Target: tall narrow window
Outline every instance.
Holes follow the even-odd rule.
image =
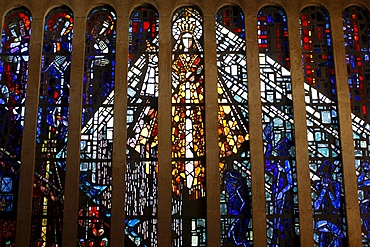
[[[347,8],[343,12],[343,25],[346,53],[346,59],[348,75],[348,82],[352,111],[351,116],[354,142],[355,160],[355,164],[357,172],[358,186],[358,196],[360,208],[362,231],[362,239],[363,245],[370,245],[370,157],[370,104],[369,100],[370,96],[370,19],[369,12],[359,7],[352,6]]]
[[[108,246],[110,237],[111,200],[112,180],[112,159],[113,137],[113,112],[114,90],[115,61],[116,15],[113,9],[108,6],[94,8],[87,17],[86,36],[85,63],[85,72],[83,84],[82,107],[81,143],[80,166],[80,177],[79,188],[80,186],[78,221],[78,241],[81,246]]]
[[[201,13],[196,8],[190,7],[184,7],[177,10],[174,14],[172,18],[173,49],[172,54],[172,193],[172,214],[173,246],[206,246],[206,203],[205,172],[205,110],[203,38],[203,22]]]
[[[295,157],[294,129],[290,68],[290,61],[287,20],[286,15],[282,9],[272,6],[268,6],[261,9],[257,18],[260,73],[260,83],[261,93],[263,137],[265,161],[265,187],[266,201],[267,237],[268,245],[277,246],[293,246],[299,243],[298,230],[298,206],[296,172]]]
[[[73,23],[72,12],[66,7],[52,9],[46,17],[45,22],[40,84],[40,89],[36,138],[36,155],[32,209],[31,236],[30,245],[35,246],[50,246],[61,245],[62,237],[62,225],[64,202],[64,188],[67,150],[66,149],[68,129],[69,97],[69,89],[73,28]]]
[[[314,240],[316,245],[323,246],[342,246],[346,245],[345,239],[346,235],[346,224],[345,207],[343,197],[344,193],[341,150],[341,146],[339,136],[339,129],[337,103],[337,94],[334,69],[333,52],[330,27],[328,14],[322,8],[316,7],[307,7],[302,11],[300,21],[301,27],[302,58],[303,62],[305,97],[306,104],[307,132],[310,174],[314,229]]]
[[[222,246],[251,246],[252,242],[251,199],[251,172],[250,167],[249,126],[247,75],[246,61],[245,24],[244,14],[238,6],[225,6],[218,11],[216,15],[217,69],[218,67],[218,100],[219,104],[218,109],[219,156],[220,158],[219,162],[221,189],[220,199],[221,221],[221,242]]]
[[[157,246],[157,207],[158,203],[157,192],[158,148],[158,123],[157,119],[158,109],[158,82],[159,22],[157,9],[150,5],[145,5],[135,9],[131,14],[129,30],[129,61],[128,84],[127,131],[127,147],[126,151],[127,155],[126,172],[125,219],[125,233],[127,238],[138,246]]]
[[[21,151],[24,121],[26,92],[28,71],[29,51],[29,45],[31,30],[31,13],[25,8],[19,8],[10,11],[5,17],[4,25],[2,31],[2,38],[0,48],[0,164],[0,227],[0,246],[14,246],[15,236],[15,229],[18,195],[19,176],[21,159]]]

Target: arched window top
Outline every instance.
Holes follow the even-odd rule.
[[[86,39],[87,53],[98,54],[106,54],[115,52],[115,42],[112,42],[115,40],[116,36],[115,26],[116,22],[116,14],[114,9],[108,5],[104,5],[95,8],[91,10],[87,18]]]
[[[344,10],[342,14],[343,20],[343,27],[345,42],[346,49],[350,49],[351,52],[369,51],[370,39],[370,27],[369,23],[370,19],[370,16],[368,11],[358,6],[349,6]]]
[[[201,44],[203,44],[203,20],[201,11],[196,7],[191,6],[187,7],[178,8],[173,15],[172,20],[172,31],[174,47],[173,50],[175,52],[190,52],[197,51],[202,52],[203,48]]]
[[[217,13],[216,16],[216,34],[217,52],[245,52],[245,37],[246,39],[245,30],[245,20],[244,15],[240,7],[233,5],[223,6]]]
[[[302,27],[303,28],[307,27],[314,28],[318,27],[319,28],[324,28],[330,32],[330,27],[329,14],[326,8],[317,6],[309,6],[301,10],[301,17],[300,19]]]
[[[26,52],[28,53],[28,49],[20,49],[14,48],[11,44],[15,42],[28,43],[30,38],[31,30],[31,23],[32,19],[30,11],[24,7],[19,7],[8,12],[5,17],[4,24],[2,32],[2,41],[0,45],[0,53],[5,54],[15,54],[13,53],[20,54]]]
[[[73,13],[68,7],[64,6],[62,7],[58,7],[51,10],[47,15],[45,20],[44,31],[44,42],[61,42],[65,41],[69,43],[72,39],[73,35]],[[44,50],[44,52],[56,52],[60,50],[66,50],[71,51],[71,45],[66,47],[64,42],[62,46],[55,46],[53,51]]]
[[[257,19],[258,33],[258,43],[260,53],[265,53],[279,63],[288,69],[290,68],[289,47],[288,27],[287,18],[285,11],[281,7],[271,6],[266,6],[260,9],[258,13]]]
[[[219,9],[216,15],[216,23],[226,28],[234,34],[238,35],[239,38],[245,39],[245,21],[244,14],[242,10],[239,6],[235,5],[227,5]]]
[[[130,19],[129,32],[129,52],[133,55],[132,53],[153,52],[159,52],[159,42],[158,38],[159,30],[159,15],[157,9],[153,5],[149,4],[145,4],[135,8],[131,13]]]
[[[87,19],[90,20],[94,14],[95,16],[97,12],[98,12],[104,15],[108,14],[108,15],[112,16],[113,19],[116,20],[116,12],[114,8],[112,6],[108,5],[103,5],[95,7],[89,12]]]

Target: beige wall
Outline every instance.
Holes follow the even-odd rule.
[[[219,183],[218,164],[218,155],[217,132],[217,73],[216,63],[214,18],[218,9],[227,4],[237,4],[243,9],[246,19],[247,41],[248,75],[250,98],[260,99],[256,17],[258,10],[265,5],[278,5],[284,8],[288,17],[290,40],[295,117],[299,204],[301,246],[313,246],[310,187],[305,119],[305,110],[299,26],[299,13],[305,6],[316,5],[325,7],[329,12],[332,25],[340,119],[343,161],[345,177],[346,205],[348,221],[348,239],[352,246],[361,246],[361,235],[353,151],[350,112],[350,104],[348,95],[345,56],[341,17],[341,13],[348,5],[370,6],[370,1],[330,0],[321,1],[311,0],[238,0],[223,1],[219,0],[171,0],[159,0],[137,1],[129,0],[111,1],[91,0],[87,1],[57,0],[1,0],[0,5],[0,16],[4,17],[6,13],[14,7],[25,6],[30,10],[33,18],[29,70],[29,76],[26,106],[27,107],[24,133],[18,213],[16,246],[28,246],[30,227],[36,125],[43,28],[43,21],[48,11],[62,4],[69,6],[73,11],[75,20],[73,46],[73,57],[70,95],[72,108],[70,114],[65,200],[64,231],[63,246],[76,246],[77,231],[79,153],[80,114],[84,55],[84,45],[86,16],[91,9],[102,4],[110,4],[117,12],[116,88],[113,169],[113,196],[111,246],[123,246],[123,220],[124,172],[125,152],[121,152],[125,144],[125,114],[126,101],[126,81],[121,78],[127,78],[128,28],[128,19],[131,11],[140,4],[149,3],[158,8],[160,24],[160,55],[159,144],[159,186],[158,239],[160,247],[171,246],[171,155],[171,115],[171,91],[170,72],[171,56],[171,17],[176,8],[187,5],[197,5],[202,10],[204,17],[205,56],[207,99],[206,110],[207,175],[207,236],[208,246],[218,246],[220,242]],[[266,246],[264,171],[263,160],[261,113],[261,102],[257,100],[250,100],[250,118],[253,208],[253,222],[255,246]]]

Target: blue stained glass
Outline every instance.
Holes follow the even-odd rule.
[[[370,46],[370,16],[368,11],[357,6],[350,6],[344,10],[342,14],[343,22],[343,30],[345,42],[349,92],[352,110],[351,119],[352,117],[352,126],[354,141],[355,162],[358,184],[358,194],[360,210],[362,231],[362,242],[364,246],[370,244],[370,214],[369,210],[370,186],[369,146],[370,134],[368,131],[370,128],[369,115],[370,79],[370,75],[369,70],[370,66],[368,53]]]
[[[62,7],[51,10],[46,17],[45,22],[43,47],[53,47],[53,49],[43,49],[40,85],[40,91],[36,138],[36,156],[34,182],[32,209],[31,234],[30,245],[61,245],[62,237],[62,226],[64,202],[64,183],[67,153],[66,149],[68,129],[69,101],[69,87],[71,56],[71,45],[67,49],[61,45],[64,42],[71,42],[73,35],[73,21],[72,12],[67,8]]]
[[[287,19],[284,11],[277,7],[273,6],[266,6],[260,10],[257,18],[258,24],[258,28],[262,33],[258,33],[259,41],[266,41],[264,42],[259,42],[260,80],[262,107],[262,119],[265,160],[265,181],[267,233],[267,239],[268,245],[275,246],[292,246],[299,242],[298,235],[299,231],[298,226],[298,206],[296,173],[294,135],[294,126],[290,70],[290,60],[288,36]]]
[[[31,31],[31,17],[29,11],[24,8],[20,8],[10,11],[5,17],[0,48],[0,104],[1,120],[0,131],[1,135],[0,142],[1,163],[0,170],[0,181],[1,185],[0,196],[0,224],[3,228],[0,231],[0,244],[4,243],[8,241],[14,244],[16,212],[19,176],[20,163],[21,159],[21,149],[23,130],[23,124],[25,108],[24,105],[26,94],[28,66],[28,56],[29,52],[28,48]]]
[[[80,164],[80,180],[79,185],[80,191],[79,200],[78,223],[78,242],[79,246],[108,246],[110,241],[111,200],[112,180],[113,125],[114,84],[116,32],[116,16],[114,10],[109,6],[103,6],[92,9],[87,18],[86,33],[85,64],[85,71],[83,84],[82,107],[81,143]]]
[[[309,152],[309,158],[311,178],[311,187],[314,229],[314,237],[315,245],[320,246],[346,246],[345,238],[346,236],[346,222],[345,207],[343,197],[344,193],[343,180],[342,161],[340,149],[339,130],[339,125],[336,99],[337,95],[334,69],[333,52],[331,45],[331,34],[328,15],[322,8],[316,7],[307,7],[301,13],[301,29],[303,69],[305,78],[305,92],[307,127],[307,133]]]
[[[218,116],[219,120],[218,124],[219,134],[219,163],[221,187],[220,201],[221,215],[221,246],[251,246],[253,240],[251,214],[251,182],[248,123],[248,98],[247,77],[245,49],[245,22],[244,15],[240,8],[236,6],[225,6],[218,11],[216,15],[216,32],[217,54],[218,82],[218,104],[219,109]]]
[[[14,245],[15,237],[15,228],[17,213],[18,192],[19,176],[21,160],[21,151],[24,121],[26,92],[27,84],[29,53],[29,44],[31,32],[31,24],[32,18],[30,12],[25,8],[21,7],[10,11],[5,16],[0,47],[0,165],[0,182],[1,186],[0,191],[0,246],[10,245]]]

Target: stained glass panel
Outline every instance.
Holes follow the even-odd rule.
[[[72,13],[67,7],[52,9],[45,18],[43,49],[42,57],[37,127],[36,138],[36,158],[34,179],[32,219],[30,244],[37,246],[45,246],[60,245],[62,240],[62,226],[64,202],[64,183],[67,151],[66,147],[68,131],[69,97],[69,87],[73,29],[73,20]]]
[[[26,92],[28,72],[29,50],[29,44],[31,32],[31,13],[25,8],[19,8],[10,11],[5,17],[0,48],[0,164],[0,227],[0,246],[14,246],[15,236],[15,228],[17,213],[18,190],[21,159],[21,151],[24,121]]]
[[[87,20],[86,32],[85,71],[83,84],[82,111],[81,142],[80,165],[80,188],[78,220],[78,241],[80,246],[108,246],[110,238],[111,201],[112,179],[113,123],[114,83],[115,67],[116,15],[113,9],[108,6],[94,8],[89,14]]]
[[[355,157],[355,161],[358,183],[358,194],[360,209],[362,229],[362,241],[364,246],[370,244],[370,211],[369,207],[370,197],[370,159],[368,158],[370,155],[370,123],[369,110],[370,104],[369,102],[370,94],[370,19],[369,12],[359,7],[352,6],[347,8],[343,12],[343,25],[346,53],[346,59],[348,75],[348,82],[352,111],[351,117],[354,142]]]
[[[126,165],[125,226],[126,242],[130,241],[137,246],[157,246],[157,207],[158,203],[157,192],[158,152],[158,123],[157,119],[158,109],[158,82],[159,22],[157,9],[150,5],[146,5],[136,8],[131,14],[129,30],[129,61],[128,84],[127,129],[127,161]]]
[[[218,11],[216,15],[217,69],[218,67],[218,97],[219,109],[218,116],[220,186],[221,190],[220,199],[221,221],[221,246],[252,246],[251,183],[250,156],[249,139],[247,71],[246,64],[245,22],[244,15],[240,8],[235,6],[225,6]]]
[[[311,188],[314,229],[314,237],[315,245],[320,246],[345,246],[346,228],[346,220],[344,200],[343,174],[342,169],[341,144],[339,138],[339,129],[337,103],[337,94],[334,69],[333,52],[329,19],[328,15],[324,9],[317,7],[309,7],[302,10],[300,19],[301,29],[302,57],[303,66],[307,124],[307,133],[309,152],[309,162],[311,181]]]
[[[204,81],[203,26],[202,14],[196,8],[190,7],[184,7],[176,10],[172,18],[172,32],[173,38],[172,42],[173,46],[172,55],[172,193],[172,246],[206,246],[206,202],[205,171],[205,120]]]
[[[265,161],[265,181],[267,232],[267,244],[273,246],[293,246],[299,243],[297,183],[296,176],[293,111],[290,69],[290,61],[287,20],[285,12],[278,7],[268,6],[261,9],[257,16],[260,74],[260,81],[262,108],[262,117],[263,137]]]

